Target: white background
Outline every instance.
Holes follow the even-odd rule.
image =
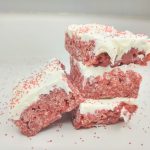
[[[149,10],[150,4],[150,0],[0,0],[0,12],[22,12],[29,13],[27,12],[34,13],[40,12],[67,13],[82,13],[87,14],[93,13],[91,14],[106,15],[110,15],[125,16],[142,17],[146,18],[145,17],[150,19],[150,8]]]
[[[64,48],[64,33],[68,24],[77,23],[91,23],[93,22],[105,24],[110,24],[120,29],[128,29],[137,32],[150,34],[150,20],[130,19],[119,17],[110,17],[86,15],[57,15],[21,14],[4,14],[0,16],[0,150],[29,150],[33,149],[38,150],[58,150],[62,149],[67,150],[81,150],[85,149],[90,150],[142,150],[150,150],[150,145],[149,141],[150,137],[150,84],[149,76],[150,72],[150,66],[139,69],[143,77],[143,81],[141,86],[138,100],[139,108],[137,113],[127,125],[123,123],[115,125],[111,125],[106,127],[92,128],[91,129],[75,130],[72,125],[70,117],[65,115],[62,121],[63,126],[60,128],[57,122],[31,139],[21,135],[17,128],[13,126],[8,120],[8,107],[7,103],[9,102],[14,85],[24,77],[28,75],[40,65],[52,57],[59,57],[66,65],[67,69],[69,69],[69,57]],[[52,142],[48,141],[52,140]]]
[[[74,23],[99,23],[112,25],[119,29],[125,30],[126,29],[130,30],[136,33],[144,33],[150,36],[150,0],[0,0],[0,150],[21,150],[29,150],[33,149],[38,150],[58,150],[62,149],[67,150],[85,149],[90,150],[138,150],[150,150],[150,99],[150,82],[149,78],[150,70],[150,66],[138,69],[141,73],[143,77],[143,81],[141,86],[138,100],[139,110],[128,124],[120,123],[122,124],[112,125],[105,127],[94,128],[82,130],[75,130],[71,123],[70,115],[65,115],[63,119],[51,126],[34,137],[28,138],[20,134],[17,128],[13,126],[8,120],[8,105],[14,85],[25,76],[27,76],[46,61],[53,57],[60,58],[66,66],[67,70],[69,70],[69,56],[65,50],[64,45],[64,35],[67,25]],[[59,128],[59,122],[61,122],[63,126]]]

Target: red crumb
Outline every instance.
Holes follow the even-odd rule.
[[[32,139],[30,136],[29,138],[30,142]]]
[[[133,128],[129,127],[127,128],[131,130]]]
[[[63,123],[60,123],[58,125],[61,129],[63,125]]]
[[[0,112],[0,116],[4,115],[4,112]]]
[[[59,132],[59,129],[57,129],[56,132]]]
[[[47,141],[50,143],[53,141],[51,140]]]

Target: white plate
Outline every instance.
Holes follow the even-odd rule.
[[[149,25],[150,27],[150,21],[115,18],[90,16],[88,17],[83,16],[47,15],[1,15],[0,18],[0,80],[0,149],[3,150],[15,149],[28,150],[33,149],[38,150],[73,149],[71,150],[81,149],[106,150],[115,149],[129,150],[134,149],[139,150],[141,149],[146,150],[150,149],[150,98],[150,65],[139,70],[143,76],[143,81],[141,86],[138,100],[139,106],[138,112],[128,124],[122,123],[116,125],[112,125],[104,127],[76,130],[72,126],[69,115],[65,115],[63,119],[51,126],[34,137],[28,138],[20,134],[17,128],[12,125],[8,119],[8,110],[7,104],[11,97],[11,92],[14,85],[21,79],[37,68],[41,64],[48,60],[49,58],[56,57],[60,58],[66,65],[69,70],[69,57],[64,48],[64,33],[66,25],[73,23],[88,23],[93,22],[111,24],[123,29],[127,28],[136,32],[138,31],[150,34]]]

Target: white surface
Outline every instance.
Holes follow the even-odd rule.
[[[149,28],[150,22],[142,20],[132,20],[113,18],[94,17],[90,16],[88,17],[80,16],[33,16],[21,15],[17,16],[12,15],[0,16],[0,42],[1,40],[0,49],[1,54],[0,57],[0,126],[0,150],[10,150],[14,149],[29,150],[33,149],[38,150],[56,150],[60,149],[71,150],[81,149],[94,150],[115,150],[119,149],[126,150],[149,150],[150,146],[149,142],[150,136],[150,82],[149,78],[150,70],[150,65],[146,68],[140,70],[144,77],[140,91],[138,102],[139,102],[139,109],[137,113],[127,125],[123,123],[109,126],[89,129],[77,130],[74,129],[67,115],[62,121],[63,126],[60,128],[58,123],[41,132],[37,136],[30,138],[25,137],[19,133],[18,129],[11,125],[7,119],[8,115],[7,103],[10,99],[12,89],[17,82],[25,76],[26,76],[46,60],[50,58],[58,56],[67,66],[69,69],[69,60],[68,55],[64,50],[64,32],[67,25],[74,23],[85,23],[94,22],[106,24],[111,24],[121,29],[128,29],[135,32],[142,32],[150,34]],[[52,140],[52,143],[47,141]]]
[[[75,37],[76,37],[82,40],[81,41],[85,42],[94,41],[95,45],[93,50],[94,56],[98,56],[102,53],[106,53],[105,52],[110,56],[110,60],[112,64],[114,64],[116,60],[120,60],[125,53],[126,53],[133,48],[137,49],[141,51],[143,50],[146,54],[150,53],[150,40],[148,36],[141,34],[135,34],[129,31],[121,31],[114,27],[105,25],[97,24],[88,24],[80,25],[74,24],[69,26],[66,32],[69,36],[70,38]]]
[[[98,110],[103,110],[103,109],[107,110],[111,110],[113,111],[115,107],[116,107],[122,102],[124,102],[128,104],[137,104],[137,103],[136,99],[132,98],[114,98],[112,99],[104,99],[106,100],[101,99],[97,100],[89,99],[84,102],[80,104],[79,108],[80,112],[80,114],[86,114],[90,113],[91,114],[96,114],[94,113]]]

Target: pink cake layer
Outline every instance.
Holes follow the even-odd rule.
[[[45,94],[41,95],[36,103],[34,103],[22,112],[22,113],[19,120],[14,120],[14,122],[16,125],[24,135],[29,136],[33,136],[35,135],[44,128],[48,127],[50,124],[61,118],[63,113],[68,112],[72,110],[79,105],[81,101],[80,99],[76,99],[73,93],[70,92],[68,95],[63,89],[57,89],[57,88],[52,91],[49,92],[49,94]]]
[[[72,112],[73,120],[73,124],[76,129],[84,128],[88,128],[93,127],[99,125],[104,125],[115,124],[122,121],[125,121],[123,118],[124,118],[128,119],[126,121],[129,121],[134,112],[136,112],[137,108],[137,105],[124,103],[125,102],[122,102],[115,107],[114,108],[113,110],[105,109],[97,109],[93,115],[93,113],[81,114],[79,108]]]
[[[21,133],[27,136],[31,136],[35,135],[44,128],[48,127],[50,124],[61,118],[64,113],[72,110],[78,106],[83,100],[80,96],[78,90],[72,86],[71,82],[70,82],[66,73],[65,74],[64,65],[58,60],[53,60],[48,64],[38,71],[38,72],[27,79],[19,83],[13,91],[14,95],[11,101],[11,117],[16,126],[20,129]],[[17,110],[17,112],[13,113],[12,114],[13,110]],[[55,80],[55,75],[56,77],[57,83]],[[52,81],[50,81],[50,80],[52,76]],[[32,103],[30,102],[34,99]],[[40,91],[43,90],[43,92]],[[26,105],[26,107],[23,106]]]
[[[79,64],[76,60],[71,57],[71,65],[70,78],[73,85],[77,87],[84,98],[98,99],[103,98],[111,98],[120,97],[137,98],[140,85],[142,77],[141,78],[140,74],[135,72],[131,70],[124,71],[119,68],[112,68],[110,72],[104,72],[103,75],[93,76],[85,77],[86,71],[84,72],[85,71],[82,72]]]
[[[94,53],[94,50],[97,45],[95,39],[98,38],[94,36],[95,32],[101,34],[104,32],[107,34],[110,34],[110,36],[119,37],[127,36],[128,32],[118,31],[115,29],[109,26],[103,26],[102,29],[99,29],[99,25],[75,25],[72,30],[74,31],[70,31],[66,32],[65,37],[65,44],[66,50],[71,54],[69,55],[73,56],[76,60],[84,62],[82,63],[89,66],[93,65],[96,66],[101,66],[105,67],[109,65],[112,67],[119,66],[124,64],[128,64],[132,63],[142,65],[147,65],[147,62],[150,61],[150,50],[149,48],[149,53],[146,53],[144,48],[142,49],[140,49],[132,47],[126,52],[120,57],[122,58],[116,59],[115,59],[113,64],[111,61],[111,59],[108,53],[103,49],[104,52],[97,54]],[[86,40],[82,39],[81,37],[85,35],[86,37],[87,33],[90,38],[90,33],[92,38],[94,39]],[[106,42],[109,42],[110,39],[107,40],[107,37],[104,36],[103,38],[106,39]],[[147,43],[150,43],[150,40],[146,39]],[[70,37],[70,33],[68,32],[71,32],[72,35]],[[99,31],[99,30],[103,30],[104,31]],[[94,29],[97,28],[97,30]],[[141,35],[136,35],[139,36]]]

